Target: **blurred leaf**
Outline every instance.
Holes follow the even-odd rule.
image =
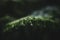
[[[6,24],[6,26],[3,30],[4,32],[10,30],[14,28],[18,28],[22,26],[27,26],[28,25],[33,26],[37,26],[35,27],[40,26],[40,30],[41,28],[41,22],[42,24],[43,22],[42,27],[44,25],[48,25],[43,23],[45,23],[51,24],[47,22],[49,22],[49,20],[52,24],[55,23],[55,20],[43,18],[44,17],[38,17],[29,16],[22,18],[18,19]]]

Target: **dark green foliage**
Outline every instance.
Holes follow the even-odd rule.
[[[59,28],[59,26],[57,26],[58,24],[56,21],[51,19],[45,18],[41,17],[43,18],[38,17],[29,16],[22,18],[19,19],[6,24],[6,25],[3,30],[5,32],[10,30],[11,32],[12,29],[16,29],[17,30],[21,28],[21,26],[23,30],[31,30],[29,31],[38,30],[42,30],[40,31],[47,30],[55,30]]]
[[[2,37],[3,40],[47,40],[48,39],[48,40],[52,40],[52,35],[54,35],[53,37],[54,39],[53,40],[55,40],[55,33],[52,32],[57,32],[60,31],[60,20],[58,20],[60,16],[60,14],[57,14],[55,11],[54,14],[53,14],[55,18],[53,18],[52,19],[48,17],[48,18],[31,17],[31,16],[27,16],[29,14],[31,13],[31,11],[38,10],[38,9],[40,10],[41,8],[45,7],[46,5],[51,5],[52,4],[53,5],[54,4],[53,1],[48,1],[48,4],[47,1],[43,1],[41,2],[40,0],[39,2],[28,2],[28,1],[24,1],[24,0],[21,1],[12,1],[12,0],[8,0],[7,2],[3,3],[1,2],[4,6],[2,6],[0,5],[1,8],[0,9],[1,11],[0,12],[2,15],[0,15],[2,18],[0,18],[1,20],[0,20],[0,31],[2,29],[3,31],[1,31]],[[59,3],[54,2],[56,3],[56,6],[58,4],[59,5]],[[5,17],[6,14],[9,15],[10,15]],[[26,16],[26,17],[22,18],[21,17]],[[20,18],[20,19],[15,19],[15,18]],[[57,34],[58,36],[56,36],[57,37],[59,36],[58,33]],[[12,16],[12,17],[9,17],[9,16]],[[56,20],[58,20],[57,22]],[[58,38],[56,38],[57,40]],[[57,18],[57,19],[54,19]],[[13,18],[13,17],[15,17]],[[4,33],[4,32],[6,32]],[[45,4],[46,4],[46,5]],[[58,12],[59,13],[59,12]],[[4,17],[3,16],[4,16]],[[60,34],[60,33],[59,33]]]
[[[5,26],[6,24],[14,20],[16,20],[16,18],[11,17],[7,15],[0,18],[0,25],[1,31]]]
[[[21,18],[8,23],[7,23],[3,29],[3,39],[6,40],[22,40],[20,39],[25,40],[45,40],[46,39],[47,40],[52,39],[52,35],[56,36],[54,35],[56,34],[52,32],[59,32],[60,30],[60,28],[59,23],[58,23],[54,20],[45,18],[41,17],[43,18],[38,17],[26,16],[28,17]],[[53,38],[55,39],[54,36]]]

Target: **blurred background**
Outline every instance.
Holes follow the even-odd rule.
[[[58,4],[60,4],[58,0],[1,0],[0,3],[0,8],[1,12],[0,10],[1,16],[0,14],[1,17],[7,15],[12,16],[18,18],[31,14],[34,10],[40,10],[40,9],[45,7],[46,6],[56,6],[60,7],[60,5]]]
[[[0,0],[0,35],[2,36],[0,38],[1,40],[18,40],[20,38],[18,37],[18,31],[15,32],[10,32],[10,34],[9,34],[9,32],[3,33],[2,30],[6,24],[12,21],[19,19],[19,18],[22,18],[27,16],[32,15],[32,16],[44,16],[44,17],[50,17],[50,16],[53,16],[53,20],[57,20],[57,22],[59,22],[60,25],[60,21],[59,20],[60,20],[60,1],[59,0]],[[39,37],[37,38],[33,36],[32,37],[30,37],[30,34],[29,33],[26,35],[27,37],[23,39],[23,36],[21,36],[22,37],[22,40],[24,40],[24,39],[28,40],[28,39],[31,40],[31,39],[33,40],[35,40],[35,39],[32,39],[33,37],[36,38],[36,40],[39,40]],[[45,36],[44,39],[41,40],[48,40],[48,39],[45,39]],[[40,33],[41,34],[44,35],[43,33],[45,32]],[[50,36],[48,32],[47,37],[48,35]],[[51,39],[49,39],[50,40],[54,37],[51,37]],[[8,35],[11,37],[8,37]],[[39,34],[39,32],[37,34]],[[21,33],[22,35],[24,35]],[[35,34],[33,33],[35,35]],[[52,34],[53,35],[53,33]],[[3,34],[5,34],[3,35]],[[27,38],[27,37],[29,37]],[[58,33],[57,33],[58,34]],[[16,35],[17,34],[17,35]],[[55,35],[55,34],[54,34]],[[10,35],[11,35],[11,36]],[[29,35],[29,36],[28,35]],[[37,35],[36,35],[37,36]],[[16,38],[16,39],[15,39]],[[31,38],[31,39],[30,38]]]

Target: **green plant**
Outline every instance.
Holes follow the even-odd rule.
[[[37,29],[41,30],[47,28],[53,30],[58,28],[56,27],[57,25],[56,21],[50,18],[38,17],[30,16],[26,16],[28,17],[21,18],[8,23],[6,25],[3,30],[5,32],[9,30],[16,29],[16,30],[20,28],[21,26],[23,30],[27,28],[28,30],[30,27],[31,30],[33,27],[34,31],[35,29],[39,30]],[[51,26],[50,27],[50,25],[51,25]],[[28,28],[28,27],[29,27],[29,28]]]

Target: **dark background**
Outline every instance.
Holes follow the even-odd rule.
[[[18,31],[14,30],[10,32],[3,33],[2,30],[5,24],[9,22],[10,19],[1,19],[3,17],[7,15],[14,18],[13,19],[17,18],[16,19],[32,14],[31,13],[32,11],[41,9],[42,8],[48,5],[52,6],[55,5],[53,6],[58,6],[60,9],[60,1],[58,0],[41,0],[31,1],[21,0],[23,1],[19,1],[15,0],[17,1],[8,0],[4,1],[6,0],[1,0],[0,2],[0,32],[1,36],[0,39],[2,40],[56,40],[60,39],[58,36],[60,36],[59,32],[60,32],[60,30],[58,33],[58,31],[56,32],[49,32],[48,30],[46,31],[40,32],[36,30],[36,33],[35,31],[31,32],[33,31],[29,32],[24,32],[22,28],[21,30],[23,31],[16,30]],[[46,35],[44,38],[44,33]],[[46,36],[46,39],[45,38]]]
[[[8,0],[6,1],[2,0],[0,4],[0,10],[1,16],[0,14],[1,17],[7,14],[8,15],[19,18],[23,16],[25,16],[29,14],[31,14],[32,11],[42,9],[40,8],[44,7],[48,5],[53,5],[51,6],[55,5],[59,7],[60,7],[60,2],[59,4],[60,1],[58,0],[40,0],[32,1],[34,0],[30,1],[26,1],[24,0],[20,1],[16,0],[17,1]]]

